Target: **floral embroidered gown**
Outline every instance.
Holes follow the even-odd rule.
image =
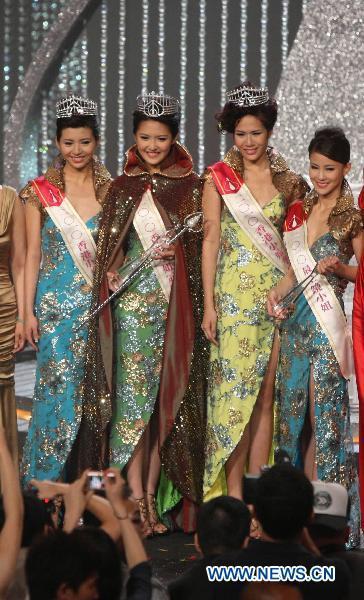
[[[207,440],[204,482],[204,498],[207,500],[226,492],[225,463],[238,444],[251,417],[260,389],[270,356],[274,333],[274,324],[266,314],[266,298],[269,291],[282,276],[281,272],[260,252],[223,204],[221,219],[220,247],[215,282],[215,304],[217,312],[217,327],[218,347],[211,345],[209,385],[207,403]],[[288,203],[303,195],[306,186],[303,180],[289,169],[281,156],[268,151],[274,186],[280,191],[263,208],[264,215],[270,220],[277,230],[281,231]],[[243,175],[243,164],[238,151],[232,148],[223,160]]]
[[[84,356],[87,337],[87,325],[79,326],[88,312],[91,298],[91,289],[75,264],[58,229],[41,205],[29,183],[20,194],[22,199],[35,205],[41,211],[41,244],[42,258],[39,274],[35,300],[35,311],[39,324],[40,339],[38,345],[36,379],[33,398],[32,415],[24,448],[21,470],[24,480],[28,481],[32,478],[56,480],[60,478],[66,478],[65,466],[77,434],[82,412],[82,389]],[[95,186],[97,197],[102,199],[110,180],[109,174],[101,164],[95,163]],[[62,189],[64,188],[62,169],[50,167],[45,175],[48,180]],[[96,242],[98,233],[99,214],[86,221],[86,225]]]
[[[330,343],[314,314],[304,295],[301,295],[296,303],[295,312],[281,324],[281,346],[276,385],[277,417],[277,445],[287,451],[294,464],[301,466],[301,436],[309,404],[309,389],[311,369],[314,381],[314,393],[316,456],[318,479],[325,481],[336,482],[345,486],[351,499],[351,545],[356,546],[359,540],[359,513],[357,472],[350,423],[350,413],[348,388]],[[330,230],[315,241],[310,250],[314,259],[318,261],[328,256],[336,256],[347,265],[353,254],[352,239],[362,231],[361,214],[354,208],[351,193],[339,198],[329,218]],[[336,276],[332,275],[327,277],[343,309],[343,291]],[[314,194],[310,194],[304,203],[305,214],[309,215],[313,205]]]

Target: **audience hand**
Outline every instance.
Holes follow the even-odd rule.
[[[49,480],[45,480],[41,481],[33,478],[30,482],[31,486],[37,489],[39,499],[52,499],[58,495],[63,495],[68,488],[69,484],[57,482],[54,482]]]
[[[86,470],[79,479],[68,485],[67,490],[65,490],[64,495],[65,512],[64,525],[63,530],[70,533],[77,525],[82,516],[88,502],[93,493],[93,492],[87,489],[87,480],[88,470]]]
[[[125,485],[125,481],[122,477],[119,470],[115,468],[110,468],[105,472],[104,483],[106,495],[108,499],[112,506],[116,504],[124,504],[123,499],[123,490]],[[107,473],[115,475],[112,477],[108,477]]]

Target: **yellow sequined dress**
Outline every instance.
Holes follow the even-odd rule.
[[[207,402],[207,438],[204,481],[204,500],[226,493],[225,464],[238,444],[251,417],[254,405],[257,399],[272,349],[274,325],[266,313],[266,300],[269,290],[277,284],[282,274],[269,260],[265,258],[238,224],[224,204],[222,211],[220,245],[215,284],[215,303],[218,320],[217,324],[218,348],[211,345],[209,386]],[[284,160],[280,155],[268,150],[273,182],[279,192],[262,210],[278,231],[282,230],[287,205],[296,198],[302,196],[307,186],[301,177],[289,170]],[[242,174],[243,170],[242,160],[237,150],[233,148],[223,160]]]
[[[12,217],[16,193],[14,189],[3,186],[0,192],[0,423],[4,427],[10,451],[14,459],[17,460],[17,427],[14,382],[14,336],[17,310],[15,294],[9,271],[9,260],[11,248],[12,222]]]

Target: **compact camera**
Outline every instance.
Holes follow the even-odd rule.
[[[91,490],[104,490],[104,478],[107,477],[111,478],[115,478],[114,474],[112,473],[105,473],[101,471],[89,471],[88,476],[87,474],[88,484],[88,488]]]

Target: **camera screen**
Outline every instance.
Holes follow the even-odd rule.
[[[94,490],[98,490],[103,489],[103,475],[101,474],[90,474],[88,477],[89,485],[89,489]]]

